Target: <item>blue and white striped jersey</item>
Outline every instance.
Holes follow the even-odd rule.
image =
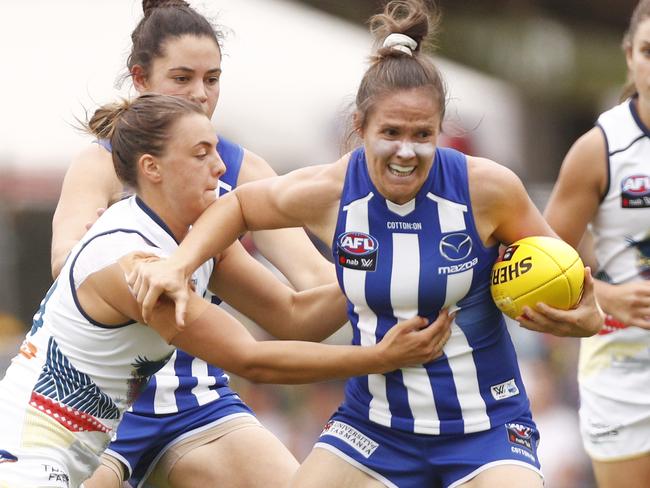
[[[229,383],[229,377],[224,371],[180,350],[176,350],[169,362],[152,378],[146,388],[129,411],[140,414],[168,414],[184,411],[217,400],[220,396],[217,390],[224,392],[223,387],[227,387]],[[243,158],[243,148],[221,137],[216,148],[226,167],[226,171],[219,181],[219,195],[229,192],[236,187]],[[210,297],[213,303],[219,303],[219,299],[207,292],[206,298]]]
[[[419,315],[434,320],[442,308],[459,309],[452,327],[452,333],[441,358],[424,365],[406,368],[382,375],[377,374],[353,378],[347,381],[344,408],[357,415],[382,425],[405,431],[432,435],[465,433],[481,431],[519,416],[529,405],[518,368],[515,351],[502,316],[491,299],[489,288],[491,268],[497,256],[498,246],[485,248],[474,224],[468,185],[467,159],[463,154],[451,149],[437,148],[431,173],[416,197],[406,204],[398,205],[383,198],[370,180],[364,151],[361,147],[352,153],[347,171],[332,250],[340,284],[348,300],[348,311],[353,330],[353,344],[365,346],[376,344],[397,321]]]

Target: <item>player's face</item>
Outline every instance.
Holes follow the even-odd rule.
[[[640,96],[650,103],[650,18],[647,18],[639,24],[632,43],[632,47],[627,51],[626,56],[628,67],[632,73],[635,84]]]
[[[214,40],[206,36],[185,35],[180,37],[167,40],[163,45],[163,55],[154,59],[151,64],[150,72],[146,79],[142,81],[142,86],[135,85],[140,91],[171,95],[183,96],[200,104],[210,119],[214,112],[219,97],[221,69],[221,55],[219,47],[215,44]]]
[[[413,199],[426,180],[432,167],[440,124],[440,109],[430,90],[426,88],[419,88],[400,91],[387,95],[378,100],[368,118],[365,127],[361,130],[371,179],[378,191],[387,199],[398,204],[403,204]]]
[[[171,131],[172,136],[167,145],[163,156],[159,158],[162,181],[161,189],[164,193],[166,203],[177,210],[176,214],[181,216],[186,220],[185,224],[191,225],[198,217],[216,198],[216,190],[220,176],[225,172],[225,167],[216,150],[217,140],[214,127],[208,118],[202,115],[193,113],[185,116],[178,120]]]

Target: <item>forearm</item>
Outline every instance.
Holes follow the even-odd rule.
[[[606,313],[610,313],[611,306],[610,303],[610,293],[614,285],[607,283],[598,279],[594,279],[594,292],[600,306],[602,310]]]
[[[255,382],[297,384],[374,373],[380,373],[393,370],[397,365],[394,352],[391,348],[381,344],[369,347],[329,345],[295,341],[256,341],[241,323],[222,309],[209,304],[193,295],[188,308],[188,325],[184,331],[173,337],[172,343],[179,348],[214,365]],[[166,322],[161,319],[164,327],[173,313],[168,312]]]
[[[257,343],[257,347],[250,349],[250,357],[244,370],[238,373],[234,372],[252,381],[262,383],[299,384],[335,379],[341,379],[349,377],[375,373],[384,373],[393,369],[388,364],[384,363],[379,353],[378,346],[365,347],[357,346],[338,346],[290,341],[267,341]]]
[[[276,334],[277,338],[319,342],[323,341],[342,327],[347,321],[347,303],[345,298],[337,284],[330,284],[308,290],[295,294],[291,325],[287,334],[280,336]]]
[[[171,258],[182,271],[188,277],[203,263],[214,256],[218,255],[234,242],[237,238],[248,230],[238,198],[232,193],[219,199],[211,205],[207,209],[196,222],[177,250]]]

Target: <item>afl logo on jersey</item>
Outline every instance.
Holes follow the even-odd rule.
[[[645,208],[650,207],[650,176],[639,174],[625,177],[621,183],[621,204],[622,208]]]
[[[337,246],[338,264],[346,268],[368,271],[375,271],[378,249],[378,241],[370,235],[360,232],[347,232],[340,235],[337,239]]]
[[[446,259],[453,262],[457,261],[461,261],[467,258],[471,252],[473,246],[471,237],[465,233],[454,233],[445,235],[441,240],[439,246],[440,254]]]

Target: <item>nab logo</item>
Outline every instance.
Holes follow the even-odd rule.
[[[508,438],[510,442],[526,448],[532,451],[534,446],[532,437],[534,430],[530,427],[523,425],[515,423],[507,423],[505,426],[508,434]]]
[[[453,262],[457,261],[461,261],[467,258],[471,252],[473,246],[471,237],[465,233],[454,233],[452,234],[448,234],[443,237],[440,242],[439,247],[440,254],[446,259]]]
[[[12,454],[7,451],[3,450],[0,450],[0,464],[5,463],[13,463],[18,461],[18,458]]]
[[[622,181],[621,188],[623,193],[639,196],[650,194],[650,177],[646,175],[634,175],[626,178]]]
[[[341,266],[353,269],[368,271],[375,271],[376,267],[377,255],[379,243],[375,238],[367,234],[360,232],[347,232],[339,236],[337,240],[337,246],[338,262]]]

